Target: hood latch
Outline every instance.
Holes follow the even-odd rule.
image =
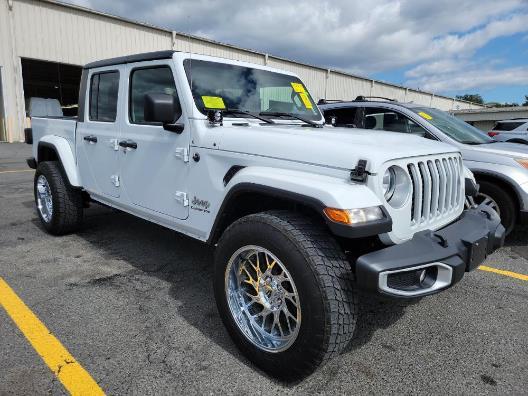
[[[367,160],[361,159],[357,162],[356,168],[352,169],[351,174],[350,172],[350,177],[352,181],[361,182],[365,182],[367,179],[368,175],[372,174],[366,170],[367,162],[368,164]]]

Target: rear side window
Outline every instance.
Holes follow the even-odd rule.
[[[144,117],[144,108],[145,98],[146,94],[159,93],[174,95],[176,104],[178,100],[175,83],[171,69],[167,66],[139,69],[133,70],[131,75],[130,92],[130,122],[142,124],[146,123]]]
[[[324,114],[326,119],[330,117],[335,117],[335,125],[341,127],[358,127],[356,117],[357,108],[339,108],[333,109],[324,110]]]
[[[494,130],[503,131],[510,131],[515,129],[519,127],[525,123],[526,122],[497,122],[494,128]]]
[[[110,122],[116,121],[119,84],[119,71],[112,71],[93,74],[91,79],[90,90],[89,119],[93,121]]]

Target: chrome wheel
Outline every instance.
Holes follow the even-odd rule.
[[[228,263],[225,274],[225,290],[229,308],[232,315],[239,328],[248,340],[260,349],[270,352],[282,352],[291,346],[297,337],[299,331],[301,319],[301,312],[298,293],[292,278],[283,264],[270,251],[258,246],[246,246],[237,250],[231,257]]]
[[[479,204],[484,204],[497,212],[499,216],[501,215],[499,206],[497,203],[493,198],[488,195],[481,192],[479,192],[475,198],[475,200],[476,204],[481,205]]]
[[[51,190],[47,180],[44,175],[40,175],[37,180],[36,193],[37,191],[37,207],[42,218],[46,222],[50,222],[53,214],[53,204]]]

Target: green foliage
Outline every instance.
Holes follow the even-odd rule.
[[[458,95],[457,94],[456,99],[480,104],[484,104],[484,101],[481,95],[479,94],[465,94],[463,95]]]

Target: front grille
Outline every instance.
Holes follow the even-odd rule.
[[[446,215],[459,207],[461,202],[464,198],[462,192],[461,176],[463,171],[461,158],[457,156],[451,156],[442,158],[414,162],[407,165],[408,170],[412,180],[413,197],[411,211],[411,219],[412,225],[418,225],[431,222]]]

